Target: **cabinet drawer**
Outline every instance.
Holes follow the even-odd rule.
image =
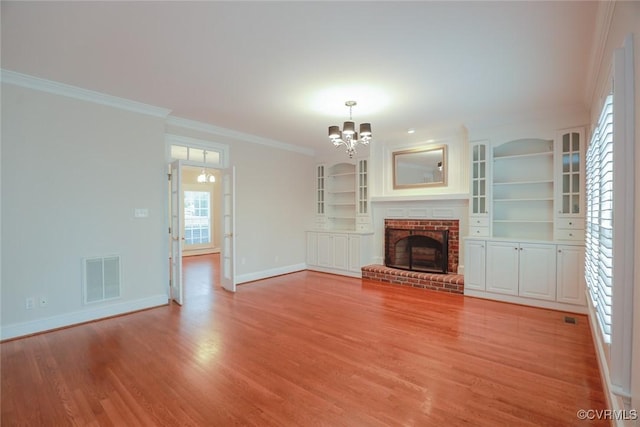
[[[470,220],[470,227],[488,227],[489,225],[489,221],[488,217],[471,217]]]
[[[556,223],[558,229],[585,229],[585,220],[581,218],[557,218]]]
[[[357,216],[356,218],[356,222],[359,224],[370,224],[371,220],[370,221],[370,217],[366,216]]]
[[[558,229],[555,236],[556,240],[561,240],[582,241],[585,239],[585,231],[577,229]]]
[[[471,226],[469,230],[470,230],[469,235],[472,236],[485,237],[489,236],[489,228],[487,227],[475,227]]]

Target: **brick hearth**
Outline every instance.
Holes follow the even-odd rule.
[[[464,290],[464,276],[456,274],[438,274],[419,272],[390,268],[383,265],[369,265],[362,267],[362,278],[393,284],[433,290],[459,294],[463,294]]]

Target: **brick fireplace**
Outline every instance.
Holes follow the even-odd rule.
[[[418,271],[411,271],[404,268],[399,269],[392,266],[370,265],[362,268],[362,278],[370,279],[389,283],[455,293],[463,293],[464,283],[463,276],[457,274],[459,259],[459,220],[455,219],[385,219],[385,252],[392,251],[396,251],[396,242],[407,236],[424,236],[429,239],[436,241],[445,239],[446,243],[443,248],[446,252],[446,267],[430,268],[417,268]],[[438,257],[433,254],[437,245],[430,244],[421,246],[422,257]],[[385,260],[394,259],[385,253]]]

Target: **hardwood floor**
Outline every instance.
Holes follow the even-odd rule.
[[[225,293],[217,283],[217,255],[185,258],[185,305],[172,305],[17,340],[1,343],[1,426],[127,425],[262,426],[542,426],[609,425],[601,421],[579,421],[575,413],[580,409],[604,409],[605,403],[587,319],[577,315],[577,325],[564,323],[564,313],[312,272],[301,272],[241,285],[236,294]]]

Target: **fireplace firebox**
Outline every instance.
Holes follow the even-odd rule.
[[[414,230],[403,228],[386,227],[385,232],[385,263],[386,267],[422,272],[447,273],[449,263],[448,254],[449,230]]]

